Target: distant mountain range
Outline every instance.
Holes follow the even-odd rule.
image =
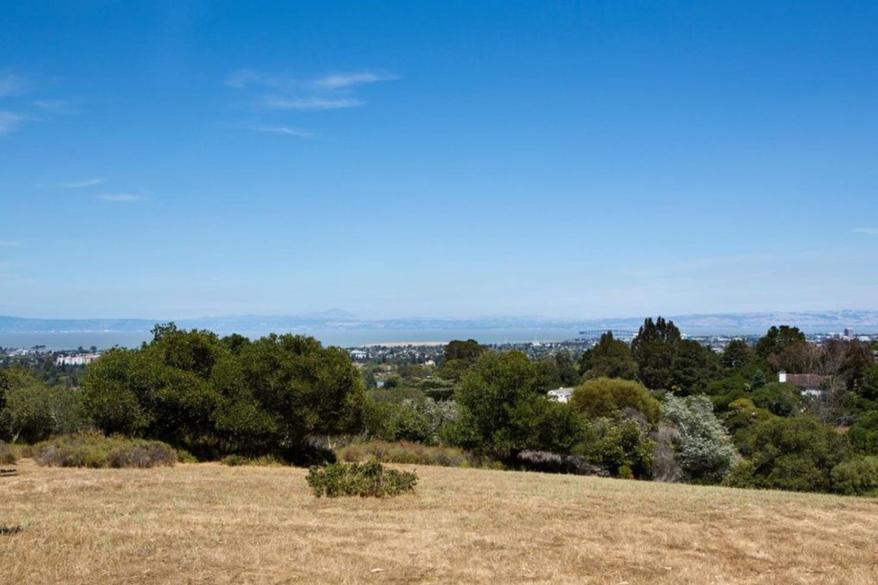
[[[321,330],[338,330],[435,331],[439,330],[474,331],[509,329],[524,330],[530,329],[539,330],[556,329],[577,332],[581,330],[636,330],[643,321],[643,317],[593,319],[558,319],[534,317],[490,317],[463,319],[400,318],[386,319],[364,319],[339,309],[298,316],[267,316],[245,315],[180,319],[175,322],[182,328],[208,329],[222,334],[237,332],[250,334],[255,333]],[[838,311],[771,312],[711,314],[697,314],[669,316],[684,333],[693,334],[729,333],[734,334],[762,333],[772,325],[787,324],[797,326],[807,332],[839,332],[847,327],[859,332],[878,332],[878,310],[844,310]],[[76,333],[99,332],[148,332],[160,319],[41,319],[0,316],[0,333]]]

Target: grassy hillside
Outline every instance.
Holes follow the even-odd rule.
[[[878,501],[821,495],[737,490],[530,473],[422,467],[416,495],[389,499],[315,499],[309,494],[302,469],[229,467],[206,464],[147,470],[46,469],[24,460],[16,477],[0,478],[0,525],[24,527],[18,534],[0,534],[0,583],[131,584],[160,583],[556,583],[669,584],[692,583],[804,583],[868,585],[878,582]]]

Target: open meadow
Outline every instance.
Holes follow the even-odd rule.
[[[606,583],[618,584],[803,583],[870,585],[878,582],[878,500],[528,473],[420,466],[417,493],[388,499],[315,499],[306,487],[304,469],[281,467],[228,467],[216,464],[183,464],[172,468],[100,470],[44,468],[24,459],[15,477],[0,478],[0,525],[23,528],[17,533],[0,535],[0,582],[5,584],[290,583]]]

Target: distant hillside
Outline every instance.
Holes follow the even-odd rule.
[[[303,330],[411,330],[466,330],[533,329],[537,330],[554,329],[575,331],[584,330],[621,329],[636,330],[643,321],[642,317],[591,319],[554,319],[535,317],[489,317],[466,319],[403,318],[374,320],[363,319],[338,309],[319,313],[297,316],[268,316],[246,315],[196,318],[176,320],[179,326],[186,328],[209,329],[220,333],[239,332],[258,333]],[[697,314],[670,316],[684,333],[694,334],[729,333],[737,334],[760,333],[772,325],[784,324],[795,325],[809,332],[836,332],[848,327],[858,332],[878,332],[878,311],[864,310],[840,311],[776,312],[711,314]],[[159,319],[41,319],[0,316],[0,333],[71,333],[94,332],[148,332]]]

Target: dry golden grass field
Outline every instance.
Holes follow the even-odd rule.
[[[25,459],[16,477],[0,478],[0,525],[21,525],[20,533],[0,535],[0,581],[4,584],[136,584],[159,583],[239,584],[326,583],[597,583],[620,584],[803,583],[870,585],[878,584],[878,500],[712,488],[531,473],[420,467],[417,494],[388,499],[314,499],[306,487],[303,469],[189,465],[147,470],[97,470],[42,468]]]

